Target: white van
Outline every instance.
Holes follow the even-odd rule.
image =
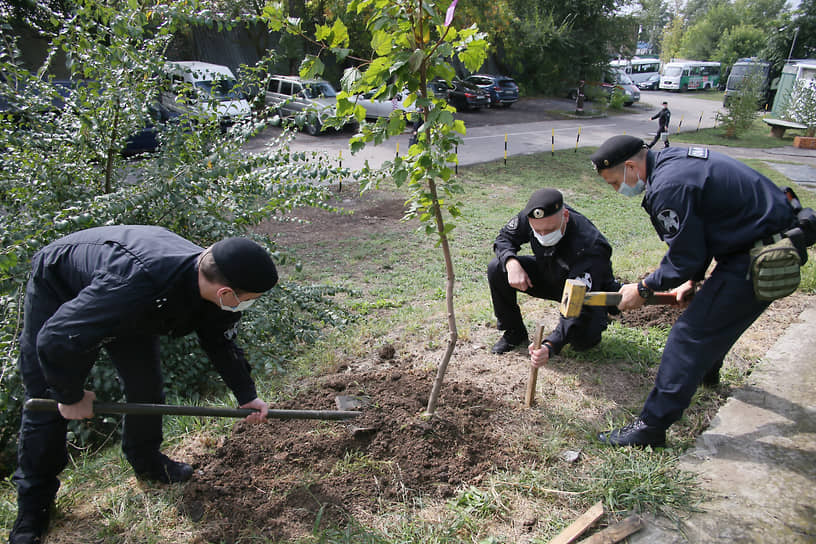
[[[170,79],[169,88],[161,93],[160,102],[170,110],[179,114],[189,113],[195,111],[206,114],[215,114],[222,125],[230,125],[236,120],[247,117],[251,114],[250,106],[243,93],[237,87],[238,83],[233,73],[227,66],[195,61],[174,61],[165,63],[165,72]]]

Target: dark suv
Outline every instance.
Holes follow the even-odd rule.
[[[453,87],[449,90],[448,102],[460,111],[473,110],[477,110],[483,107],[488,107],[490,104],[490,98],[486,91],[472,83],[460,80],[453,80]]]
[[[519,96],[519,90],[518,86],[514,80],[508,76],[485,74],[474,74],[464,80],[474,84],[488,92],[491,100],[491,106],[501,106],[508,107],[518,100]]]

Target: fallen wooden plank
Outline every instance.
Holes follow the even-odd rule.
[[[560,533],[549,543],[552,544],[570,544],[599,519],[604,513],[602,501],[594,505]]]
[[[603,530],[581,541],[580,544],[614,544],[622,540],[632,534],[640,530],[644,525],[641,517],[637,515],[632,515],[618,523],[610,526]]]

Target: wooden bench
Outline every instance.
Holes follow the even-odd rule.
[[[787,129],[807,129],[807,126],[800,123],[778,119],[764,118],[763,121],[770,126],[771,132],[773,136],[781,139]]]

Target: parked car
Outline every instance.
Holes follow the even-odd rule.
[[[500,106],[509,107],[519,99],[519,88],[515,81],[509,77],[500,75],[482,74],[475,74],[466,78],[465,81],[472,83],[484,90],[490,95],[490,106]]]
[[[197,113],[214,114],[224,128],[237,120],[250,116],[251,109],[232,72],[227,66],[195,61],[174,61],[165,63],[164,70],[170,80],[168,87],[160,93],[160,101],[163,107],[180,115]]]
[[[326,118],[333,116],[336,110],[336,91],[329,82],[320,79],[304,80],[297,76],[275,75],[270,78],[265,95],[265,102],[271,109],[283,119],[299,118],[305,131],[311,135],[316,136],[320,134]]]
[[[647,79],[637,83],[637,87],[641,90],[659,90],[660,74],[653,74]]]
[[[434,81],[428,82],[427,87],[430,92],[435,98],[447,101],[449,100],[450,87],[445,81],[441,80],[432,80]]]
[[[603,81],[584,81],[583,92],[587,100],[592,100],[602,96],[608,99],[617,90],[624,95],[624,105],[629,106],[640,100],[640,92],[628,76],[622,71],[617,71],[604,75]],[[577,99],[577,87],[573,87],[568,90],[567,97],[571,100]]]
[[[413,112],[417,109],[415,104],[406,105],[407,92],[398,93],[391,99],[381,97],[374,99],[375,90],[359,95],[349,97],[349,101],[357,104],[363,107],[366,111],[366,119],[375,119],[381,117],[389,117],[392,112],[396,110],[400,110],[409,113]]]
[[[486,91],[472,83],[460,80],[453,80],[453,86],[450,90],[448,99],[449,103],[461,111],[479,109],[483,107],[488,107],[490,103],[490,98]]]
[[[623,90],[625,97],[624,105],[631,106],[634,102],[638,102],[640,99],[640,93],[638,88],[627,74],[622,70],[617,70],[613,75],[615,84]]]
[[[148,118],[145,123],[145,126],[129,136],[122,151],[122,155],[126,157],[131,157],[140,154],[154,152],[158,150],[160,144],[159,137],[159,132],[166,123],[171,122],[178,122],[180,116],[177,112],[169,110],[163,106],[158,102],[148,107]]]

